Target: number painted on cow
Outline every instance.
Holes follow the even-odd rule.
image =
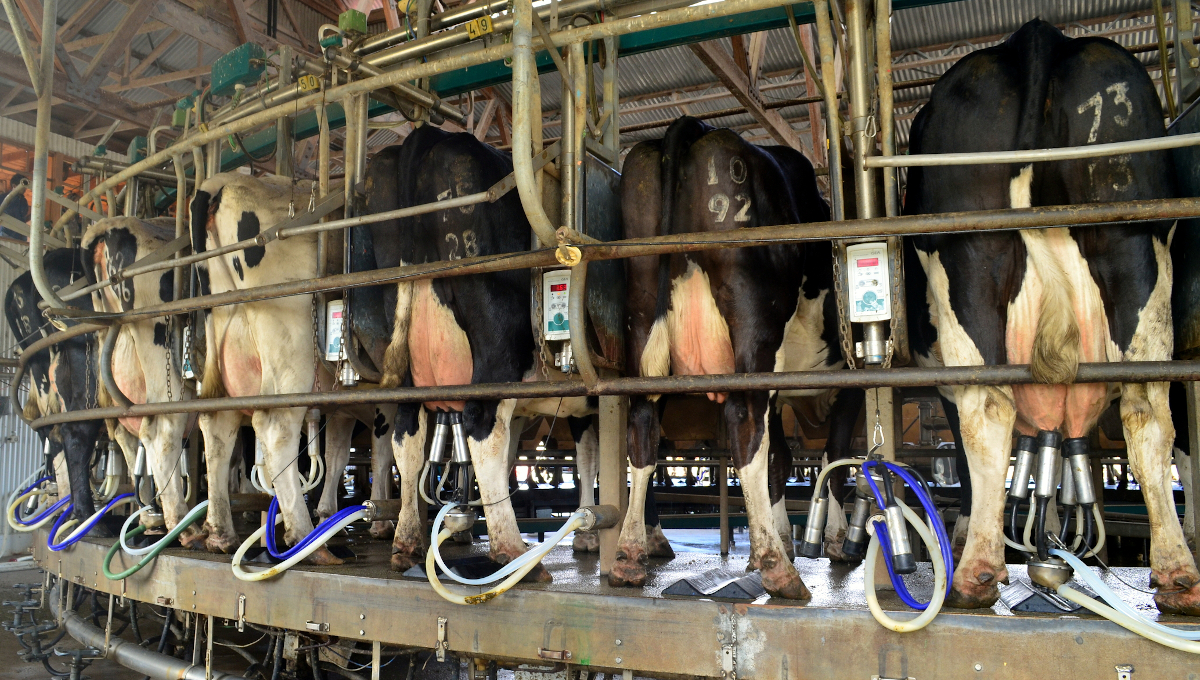
[[[749,212],[752,202],[749,196],[745,193],[739,193],[734,200],[743,202],[742,206],[735,215],[734,222],[748,222],[750,219]]]
[[[718,184],[718,179],[716,171],[715,157],[710,156],[708,162],[708,175],[707,184],[711,186]]]
[[[708,209],[713,213],[717,215],[715,222],[720,223],[724,221],[728,212],[730,205],[730,201],[728,196],[722,193],[717,193],[712,196],[708,203]]]
[[[451,244],[451,249],[446,259],[453,260],[459,259],[462,257],[458,255],[459,239],[457,234],[452,232],[445,235],[445,241]]]
[[[736,156],[730,159],[729,167],[730,177],[736,184],[741,184],[747,179],[747,167],[744,161],[739,157]]]
[[[1127,126],[1133,115],[1133,103],[1127,98],[1128,82],[1117,82],[1108,87],[1103,91],[1111,95],[1114,106],[1124,105],[1125,114],[1115,113],[1112,120],[1121,127]],[[1087,143],[1093,143],[1097,140],[1102,117],[1104,98],[1102,92],[1097,92],[1077,107],[1077,112],[1082,115],[1090,109],[1093,109],[1092,120],[1088,136]]]
[[[477,235],[473,230],[463,230],[461,240],[458,234],[451,232],[446,234],[444,240],[452,246],[447,258],[451,260],[461,259],[463,257],[474,257],[479,255],[479,247]],[[464,255],[459,255],[458,253],[460,241],[463,247]]]

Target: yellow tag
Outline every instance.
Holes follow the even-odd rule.
[[[198,124],[198,128],[201,133],[207,133],[209,129],[207,124],[203,122],[202,122]]]
[[[302,91],[311,91],[321,89],[321,82],[319,78],[314,75],[308,74],[300,77],[297,82]]]
[[[483,16],[467,23],[467,32],[470,39],[475,39],[492,32],[494,27],[491,16]]]

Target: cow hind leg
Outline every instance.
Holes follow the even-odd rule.
[[[631,399],[627,432],[631,477],[628,506],[618,541],[615,561],[608,576],[609,584],[618,587],[624,586],[639,587],[645,584],[646,568],[649,559],[645,510],[649,484],[655,470],[659,432],[658,412],[654,403],[643,397],[638,396]]]
[[[595,487],[598,469],[598,437],[592,417],[579,418],[569,417],[568,422],[576,445],[575,450],[576,469],[575,482],[580,498],[579,507],[596,505]],[[599,533],[595,530],[589,531],[577,530],[574,535],[572,546],[575,552],[599,552]]]
[[[653,484],[648,484],[643,513],[647,539],[647,553],[650,558],[661,558],[669,560],[675,558],[675,553],[663,531],[657,509]],[[655,470],[659,469],[655,466]]]
[[[972,509],[962,556],[955,571],[952,591],[946,602],[949,606],[961,608],[991,607],[999,596],[998,584],[1008,579],[1004,558],[1003,527],[1005,489],[1004,484],[1010,456],[1009,447],[1016,414],[1010,388],[966,386],[955,388],[955,400],[959,409],[962,438],[965,446],[973,482],[982,493],[972,498]]]
[[[955,564],[961,561],[969,530],[972,501],[972,484],[966,452],[962,442],[958,409],[954,402],[942,395],[941,401],[945,415],[955,443],[955,466],[960,485],[960,498],[959,515],[952,532],[951,541],[952,554]]]
[[[773,522],[784,548],[789,561],[796,559],[790,521],[787,514],[785,497],[786,487],[792,466],[793,457],[782,424],[782,415],[776,412],[769,415],[769,459],[768,463],[769,493]]]
[[[101,421],[86,421],[61,425],[61,433],[73,507],[72,517],[81,521],[88,519],[95,511],[92,495],[89,466],[99,431]],[[93,531],[95,536],[108,536],[112,534],[100,524]]]
[[[174,529],[187,513],[183,475],[185,471],[181,469],[183,452],[182,439],[187,420],[187,414],[154,416],[143,420],[143,436],[147,449],[147,461],[155,481],[167,528]],[[200,538],[203,532],[193,527],[187,527],[180,536],[180,542],[188,547]]]
[[[380,404],[376,407],[373,427],[371,483],[371,500],[383,500],[391,497],[392,473],[391,435],[396,413],[395,404]],[[376,520],[370,525],[369,532],[372,537],[378,540],[386,540],[394,531],[394,522],[387,520]]]
[[[1175,448],[1174,455],[1174,462],[1183,488],[1185,509],[1183,529],[1189,548],[1194,548],[1197,541],[1196,530],[1193,511],[1195,499],[1192,481],[1192,456]],[[1172,489],[1169,493],[1174,494]]]
[[[208,534],[203,544],[210,553],[231,553],[236,549],[240,540],[234,526],[230,505],[229,492],[230,486],[229,477],[234,448],[238,437],[242,414],[234,411],[199,414],[199,422],[204,441],[209,499],[206,520],[203,527],[203,533]]]
[[[341,482],[344,471],[349,461],[351,442],[355,421],[351,415],[340,413],[333,413],[326,416],[324,453],[325,459],[325,476],[322,486],[322,492],[317,508],[318,517],[323,521],[338,511],[338,500],[342,490]]]
[[[391,569],[403,572],[418,564],[423,564],[426,551],[425,535],[425,518],[420,511],[419,485],[424,464],[428,417],[421,404],[406,403],[397,406],[393,429],[392,446],[396,466],[400,476],[400,495],[402,507],[396,523],[392,547]]]
[[[1168,383],[1122,384],[1120,411],[1133,474],[1141,486],[1151,527],[1151,586],[1158,589],[1154,600],[1161,612],[1200,616],[1200,579],[1177,516],[1173,495],[1168,492],[1170,457],[1174,433],[1167,401]]]
[[[803,583],[791,560],[787,558],[785,547],[775,526],[772,514],[768,481],[768,463],[770,443],[768,394],[760,392],[731,393],[725,403],[724,408],[733,456],[741,480],[750,534],[750,564],[758,567],[765,590],[774,597],[797,600],[806,600],[812,597]]]
[[[506,564],[524,553],[527,547],[521,537],[509,496],[509,446],[512,416],[515,405],[515,399],[508,399],[498,402],[469,402],[464,410],[464,422],[468,435],[467,439],[487,522],[490,557],[499,564]],[[547,583],[553,579],[544,566],[539,563],[526,574],[524,581]]]

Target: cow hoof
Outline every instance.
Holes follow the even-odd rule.
[[[811,594],[803,582],[791,561],[783,558],[777,554],[766,554],[759,559],[760,572],[764,589],[774,598],[805,601],[811,599]]]
[[[640,546],[627,546],[629,547],[618,548],[615,561],[610,571],[608,579],[610,586],[619,587],[642,587],[646,579],[646,566],[648,562],[648,556],[645,549]]]
[[[345,561],[335,556],[326,548],[322,546],[307,557],[304,561],[308,564],[319,566],[335,566],[343,564]]]
[[[390,521],[374,521],[369,528],[369,533],[373,539],[380,540],[386,540],[392,537],[394,533],[394,524]]]
[[[597,531],[589,531],[577,530],[574,534],[572,545],[574,552],[583,553],[595,553],[599,552],[599,536]]]
[[[393,545],[393,549],[390,562],[390,567],[393,571],[402,572],[406,571],[417,565],[424,565],[426,551],[422,545],[418,544],[414,546],[407,545],[399,547]]]
[[[986,568],[977,572],[974,576],[960,578],[957,574],[953,580],[952,590],[945,600],[945,605],[953,608],[966,609],[991,608],[999,598],[999,591],[998,584],[1003,581],[1007,583],[1007,574],[1006,569],[999,577],[991,570]]]
[[[853,557],[845,554],[843,550],[843,541],[833,540],[826,537],[823,548],[825,556],[829,558],[831,562],[854,564],[861,562],[861,558]]]
[[[1151,586],[1158,589],[1154,599],[1159,610],[1163,613],[1190,616],[1200,616],[1200,580],[1195,573],[1180,569],[1172,573],[1160,576],[1152,572],[1151,579]]]
[[[111,538],[115,537],[111,530],[102,523],[99,522],[95,525],[94,525],[87,535],[91,537],[100,538]]]
[[[209,535],[207,532],[199,532],[188,535],[184,535],[180,537],[180,542],[183,547],[190,550],[200,550],[206,546],[206,541]]]
[[[662,532],[661,526],[656,526],[647,530],[647,549],[649,557],[670,559],[674,559],[675,554],[668,540]]]
[[[230,554],[235,552],[240,543],[239,539],[236,535],[230,536],[224,536],[214,533],[210,533],[204,542],[205,549],[210,553],[223,554]]]

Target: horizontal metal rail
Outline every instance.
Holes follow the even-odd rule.
[[[1155,138],[1073,147],[1008,151],[988,151],[961,153],[925,154],[867,157],[863,164],[868,168],[971,165],[1005,163],[1026,163],[1078,159],[1164,150],[1200,144],[1200,132]]]
[[[1115,222],[1129,222],[1200,217],[1200,197],[1111,203],[917,215],[737,229],[723,232],[687,233],[640,239],[576,244],[586,260],[593,261],[651,255],[871,236],[913,235],[1077,226]],[[293,281],[178,300],[122,313],[103,313],[67,308],[50,309],[49,314],[82,319],[120,319],[122,323],[228,305],[294,295],[337,291],[348,288],[557,265],[554,248],[475,257],[334,275],[323,278]]]
[[[105,418],[143,417],[177,413],[259,410],[299,406],[310,407],[438,401],[459,401],[657,394],[698,394],[718,392],[775,390],[933,386],[1030,384],[1035,382],[1028,365],[958,367],[751,373],[695,376],[637,377],[600,379],[591,387],[575,380],[356,390],[220,398],[140,404],[125,409],[114,407],[59,413],[39,418],[30,424],[35,428],[69,422]],[[1090,383],[1168,381],[1194,381],[1200,379],[1200,361],[1165,361],[1161,362],[1081,363],[1075,382]]]

